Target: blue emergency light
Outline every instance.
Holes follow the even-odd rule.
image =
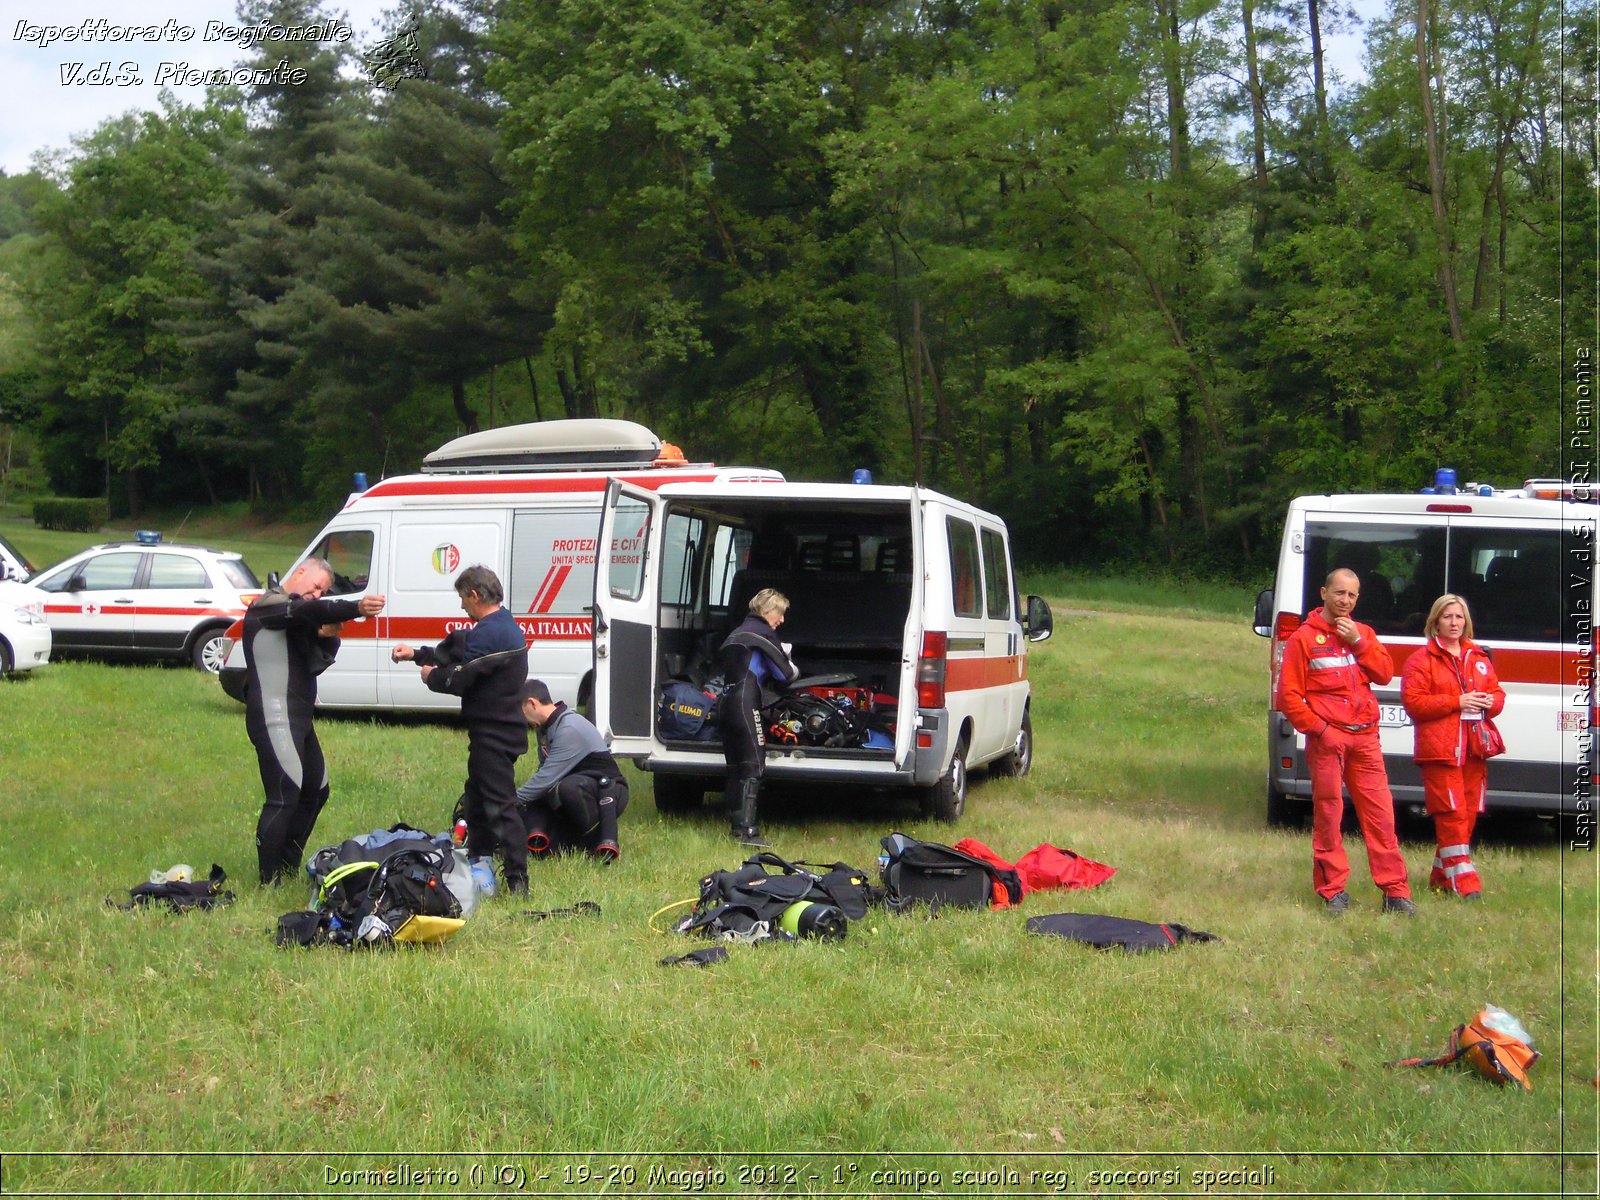
[[[155,545],[160,543],[162,538],[162,532],[154,530],[139,530],[135,532],[135,538],[138,544],[145,545]]]
[[[873,482],[872,472],[868,469],[862,468],[858,468],[853,471],[852,483],[862,485],[871,485]]]

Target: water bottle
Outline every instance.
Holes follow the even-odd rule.
[[[467,821],[463,818],[457,820],[454,824],[452,832],[452,843],[457,846],[461,846],[465,844],[467,836]]]

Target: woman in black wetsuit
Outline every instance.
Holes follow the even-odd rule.
[[[719,652],[719,665],[729,685],[718,708],[718,723],[729,768],[726,789],[731,835],[745,846],[766,847],[758,826],[757,809],[763,773],[765,744],[760,713],[763,686],[769,683],[781,689],[800,676],[775,634],[790,606],[786,596],[768,587],[754,594],[749,604],[749,614],[724,641]]]

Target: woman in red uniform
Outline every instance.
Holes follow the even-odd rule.
[[[1472,900],[1481,899],[1482,885],[1469,853],[1475,822],[1484,805],[1487,759],[1505,749],[1491,719],[1503,710],[1506,698],[1488,654],[1473,639],[1473,626],[1468,606],[1460,596],[1445,593],[1433,603],[1425,625],[1428,643],[1408,659],[1403,672],[1401,699],[1415,726],[1415,757],[1423,779],[1426,809],[1434,818],[1438,848],[1431,872],[1431,887]]]

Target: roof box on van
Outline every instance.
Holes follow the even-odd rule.
[[[423,458],[422,471],[430,473],[504,471],[567,470],[653,464],[662,454],[662,442],[653,432],[634,422],[615,419],[565,419],[505,426],[455,438]]]

